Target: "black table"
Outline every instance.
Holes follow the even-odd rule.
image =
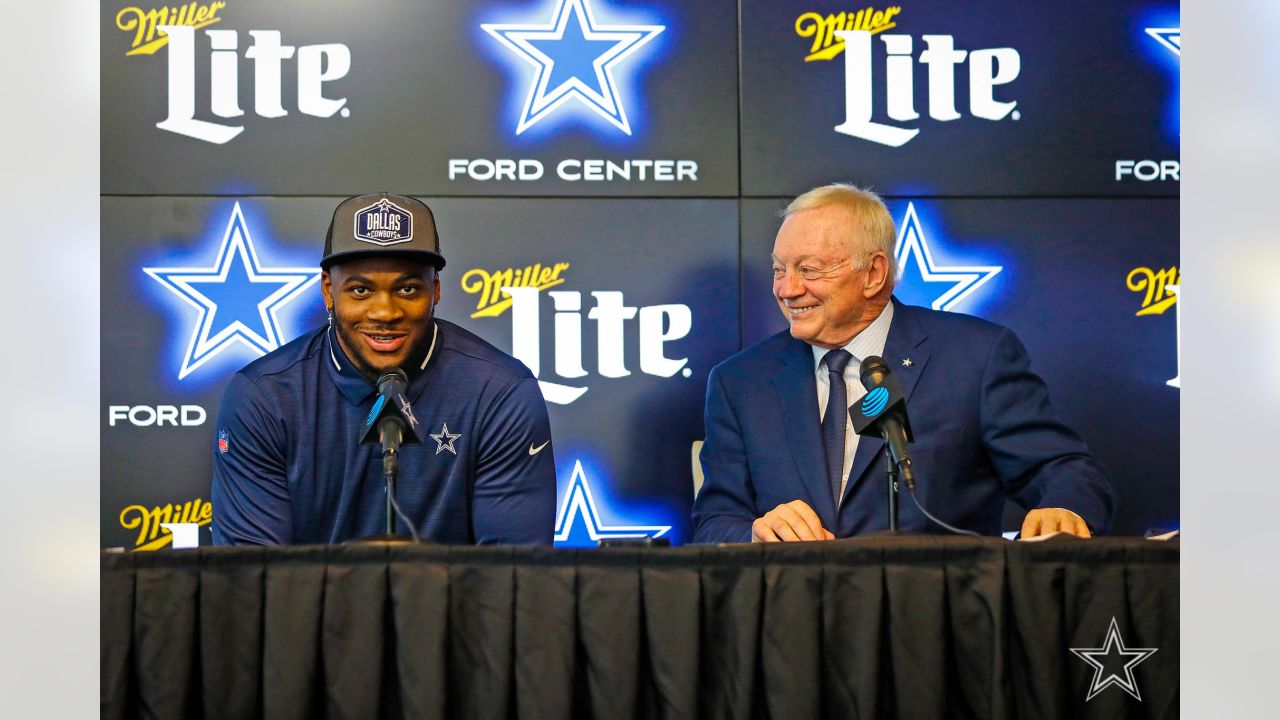
[[[1030,543],[929,536],[887,536],[791,545],[582,550],[527,548],[324,546],[236,548],[102,555],[101,701],[103,718],[583,718],[1090,718],[1177,716],[1179,690],[1178,543],[1111,538]],[[1138,700],[1113,681],[1086,701],[1097,680],[1127,679],[1120,648],[1158,649],[1130,669]],[[1111,649],[1099,671],[1070,649]],[[1113,617],[1121,645],[1105,643]]]

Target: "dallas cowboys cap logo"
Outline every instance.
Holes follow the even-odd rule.
[[[439,239],[431,209],[421,201],[413,198],[383,192],[347,198],[337,206],[327,233],[321,267],[326,269],[331,265],[345,259],[386,252],[402,256],[415,257],[440,269],[444,267],[445,261],[440,251]]]
[[[391,245],[411,241],[413,236],[412,214],[385,197],[377,202],[356,212],[354,216],[354,237],[359,240],[381,246]]]

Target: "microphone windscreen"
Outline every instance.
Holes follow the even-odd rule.
[[[393,368],[383,373],[377,382],[378,392],[385,395],[397,391],[403,393],[408,383],[408,379],[406,374],[401,368]]]
[[[882,382],[885,377],[892,373],[887,363],[879,356],[872,355],[864,358],[860,365],[860,378],[863,385],[869,389],[873,386]]]

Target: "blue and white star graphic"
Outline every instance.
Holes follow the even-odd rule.
[[[615,67],[666,29],[661,25],[623,24],[603,25],[596,21],[589,0],[557,0],[549,21],[543,24],[481,24],[483,29],[535,69],[516,129],[517,135],[549,116],[568,101],[575,99],[629,136],[632,132],[614,75]]]
[[[1180,27],[1169,28],[1149,27],[1144,31],[1164,47],[1180,58]]]
[[[575,461],[568,489],[557,514],[554,543],[575,546],[591,546],[603,538],[660,538],[672,529],[669,525],[644,526],[638,525],[607,525],[602,522],[597,504],[580,461]],[[584,530],[586,538],[581,538]]]
[[[458,455],[454,445],[455,441],[461,438],[462,434],[450,433],[445,422],[442,428],[441,432],[436,434],[429,434],[429,437],[436,441],[437,445],[435,454],[437,455],[446,450],[453,454]]]
[[[1071,652],[1094,668],[1094,673],[1086,701],[1090,701],[1098,694],[1114,684],[1141,702],[1141,697],[1132,670],[1159,650],[1156,648],[1126,648],[1120,635],[1116,618],[1112,617],[1102,648],[1070,648]],[[1107,670],[1109,664],[1111,669]]]
[[[1177,4],[1170,6],[1152,7],[1143,12],[1134,25],[1134,36],[1135,50],[1151,62],[1153,68],[1168,75],[1171,83],[1169,101],[1165,103],[1161,125],[1169,142],[1180,143],[1180,125],[1181,119],[1180,94],[1181,23]]]
[[[144,267],[144,272],[199,312],[177,378],[181,380],[232,345],[241,344],[259,356],[276,349],[285,341],[277,314],[279,308],[296,298],[320,278],[318,268],[266,268],[260,262],[241,208],[237,201],[230,217],[213,265],[207,268],[187,267]]]
[[[936,310],[951,310],[1002,271],[1003,266],[944,266],[934,261],[929,243],[913,203],[909,203],[905,216],[899,224],[900,229],[895,248],[895,257],[899,267],[898,286],[895,290],[904,301],[928,305]],[[908,269],[913,267],[917,271],[908,278]],[[939,294],[935,294],[937,287],[946,288]],[[923,285],[916,285],[916,274]],[[929,284],[934,284],[932,289],[925,289]]]

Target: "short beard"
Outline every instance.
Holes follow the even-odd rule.
[[[421,366],[430,347],[434,334],[430,329],[435,325],[433,313],[426,323],[428,330],[417,344],[411,348],[401,369],[405,371],[406,375],[411,379],[421,372]],[[378,379],[388,371],[370,367],[360,354],[353,352],[347,353],[344,349],[344,353],[360,373],[376,386]],[[359,347],[357,338],[347,333],[340,323],[335,322],[332,327],[341,341],[340,347],[353,348]]]

